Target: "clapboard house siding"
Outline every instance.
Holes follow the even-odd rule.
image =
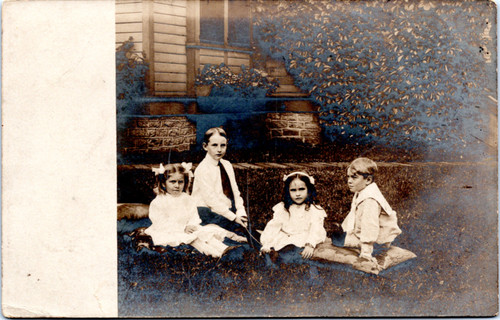
[[[154,25],[154,29],[156,30],[160,30],[164,33],[166,34],[182,36],[186,37],[186,28],[187,27],[183,26],[174,25],[166,23],[155,22]]]
[[[168,1],[156,0],[154,4],[154,11],[160,13],[167,13],[171,15],[183,17],[186,17],[186,1]]]
[[[117,34],[116,39],[116,47],[120,46],[124,42],[128,40],[132,37],[132,38],[134,45],[133,52],[138,53],[139,53],[143,52],[142,37],[142,33],[124,33],[120,34]]]
[[[187,71],[187,66],[184,64],[162,63],[164,62],[155,62],[154,65],[155,70],[160,73],[160,72],[175,73],[180,73],[186,75]]]
[[[142,22],[136,22],[134,23],[117,23],[116,26],[116,30],[117,34],[128,33],[141,33],[142,31]]]
[[[162,72],[157,74],[157,81],[166,82],[171,81],[179,83],[185,83],[186,81],[187,75],[184,73],[176,73]]]
[[[116,1],[115,7],[116,37],[116,47],[120,46],[124,42],[128,40],[132,37],[134,45],[133,52],[139,53],[143,51],[143,5],[142,1],[132,0],[134,1],[126,0]]]
[[[202,49],[200,50],[199,51],[199,69],[201,70],[203,69],[205,65],[217,65],[221,63],[224,63],[224,56],[225,56],[223,51],[219,50]]]
[[[184,16],[179,16],[173,15],[167,12],[158,12],[158,11],[154,14],[155,18],[154,22],[160,23],[169,24],[177,26],[186,26],[186,17]]]
[[[116,16],[116,23],[133,23],[142,22],[142,11],[136,11],[138,12],[133,12],[117,13]]]
[[[142,2],[137,0],[127,1],[121,0],[116,2],[115,13],[118,14],[141,12],[142,10]]]
[[[200,37],[200,4],[195,0],[116,0],[116,43],[117,47],[132,36],[135,53],[143,53],[150,67],[147,83],[150,95],[161,96],[195,96],[195,78],[205,65],[218,65],[224,62],[233,72],[240,73],[242,65],[249,67],[253,66],[252,56],[250,47],[233,47],[229,43],[219,44],[206,43]],[[266,72],[280,82],[280,86],[273,95],[277,96],[304,97],[308,94],[299,90],[294,84],[294,80],[286,71],[284,63],[280,61],[267,61],[265,65]]]
[[[155,32],[154,35],[154,40],[155,44],[159,43],[164,44],[174,44],[181,45],[185,46],[186,42],[186,38],[185,36],[181,36],[170,34],[166,34],[161,32],[161,29],[160,32]]]
[[[155,60],[154,79],[154,94],[162,96],[183,96],[187,95],[187,66],[186,43],[186,0],[175,0],[169,1],[159,0],[155,0],[153,6],[154,60]]]
[[[185,45],[170,44],[160,43],[156,43],[155,46],[155,52],[164,53],[173,53],[177,54],[186,55],[186,49]]]

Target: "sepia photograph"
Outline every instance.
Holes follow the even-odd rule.
[[[489,0],[60,0],[49,1],[7,0],[2,2],[2,315],[8,318],[251,318],[498,317],[498,96],[497,3]]]
[[[490,1],[318,0],[116,0],[116,82],[118,316],[123,317],[376,317],[493,316],[498,314],[497,48],[496,4]]]

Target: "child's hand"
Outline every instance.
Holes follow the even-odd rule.
[[[308,259],[312,257],[314,250],[314,248],[308,245],[306,245],[304,249],[301,253],[301,254],[304,259]]]
[[[263,253],[268,253],[272,250],[271,249],[267,247],[263,247],[259,250]]]
[[[239,224],[246,228],[247,226],[247,217],[245,216],[236,216],[235,220],[234,221]]]
[[[186,225],[185,232],[187,233],[191,233],[195,232],[198,228],[197,226],[192,225],[188,225],[187,227]]]

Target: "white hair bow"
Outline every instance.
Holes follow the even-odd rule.
[[[194,176],[193,172],[191,171],[192,167],[192,163],[191,162],[189,163],[182,162],[181,165],[186,171],[187,172],[190,179],[192,179]]]
[[[284,181],[285,181],[290,177],[295,175],[299,175],[306,176],[309,180],[312,185],[316,184],[314,178],[306,173],[302,172],[294,172],[287,175],[284,175],[283,180]]]
[[[152,168],[152,171],[155,172],[155,176],[160,174],[164,174],[165,170],[165,169],[162,163],[161,162],[159,168]]]

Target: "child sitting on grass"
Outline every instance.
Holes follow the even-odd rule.
[[[202,225],[207,224],[215,224],[230,231],[238,233],[241,236],[246,236],[249,243],[256,246],[258,244],[252,241],[258,236],[254,234],[250,235],[246,229],[248,225],[248,218],[240,192],[237,185],[234,170],[230,162],[224,159],[227,150],[228,140],[226,132],[220,127],[214,127],[206,131],[204,138],[203,149],[208,153],[195,170],[192,195],[197,198],[199,215],[202,220]]]
[[[373,160],[366,158],[356,158],[349,166],[347,172],[349,190],[354,193],[350,211],[342,224],[345,235],[343,246],[361,248],[359,258],[377,263],[377,260],[372,256],[374,249],[374,244],[378,244],[385,248],[389,248],[394,239],[402,232],[397,223],[397,217],[396,213],[390,206],[374,181],[378,168],[376,164]],[[336,243],[334,238],[334,245],[343,245],[340,243]]]
[[[289,262],[293,260],[300,263],[302,259],[308,259],[312,257],[315,247],[320,243],[326,241],[326,231],[324,228],[324,220],[327,213],[316,203],[316,190],[314,186],[314,178],[303,172],[294,172],[284,177],[283,201],[273,207],[274,214],[272,219],[267,224],[260,238],[262,245],[261,252],[271,254],[270,258],[276,262],[279,256],[283,262]],[[299,252],[302,258],[298,255]]]
[[[192,174],[191,169],[191,164],[170,164],[164,167],[161,163],[159,168],[153,168],[156,178],[156,187],[158,194],[156,198],[152,201],[149,207],[149,215],[152,225],[143,232],[151,237],[155,247],[150,248],[161,252],[166,251],[158,246],[167,246],[176,247],[183,244],[187,244],[192,246],[202,253],[208,255],[215,257],[221,257],[228,247],[223,242],[224,238],[228,237],[240,240],[236,235],[214,225],[204,226],[200,225],[201,221],[194,201],[186,192],[189,188],[190,179]]]

